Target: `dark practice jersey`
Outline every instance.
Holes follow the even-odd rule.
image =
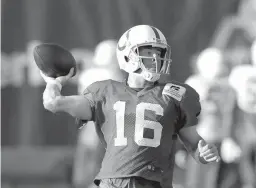
[[[174,132],[185,126],[191,126],[197,124],[197,117],[200,111],[199,95],[188,85],[175,82],[162,85],[157,83],[155,85],[149,86],[138,92],[130,88],[124,83],[117,82],[112,80],[107,80],[93,83],[84,92],[85,97],[90,101],[93,116],[91,120],[95,121],[97,132],[106,144],[106,152],[103,160],[101,170],[95,179],[124,177],[139,176],[151,180],[161,182],[163,175],[167,169],[168,171]]]

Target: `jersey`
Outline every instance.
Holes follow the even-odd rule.
[[[90,102],[92,113],[92,120],[95,121],[97,132],[102,140],[106,143],[106,152],[103,160],[101,169],[96,178],[96,184],[99,179],[112,178],[116,178],[138,176],[150,180],[161,182],[163,174],[169,168],[168,164],[170,160],[173,137],[176,131],[187,126],[192,126],[197,124],[197,117],[201,111],[198,93],[187,85],[174,82],[163,85],[157,83],[151,86],[145,88],[138,92],[130,88],[126,84],[111,80],[105,81],[95,82],[84,91],[84,95]]]

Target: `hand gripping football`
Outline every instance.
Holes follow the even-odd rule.
[[[73,77],[76,73],[76,62],[72,54],[67,50],[59,45],[50,43],[44,43],[35,47],[33,53],[35,61],[38,67],[46,76],[55,78],[60,76],[64,76],[68,74],[71,68],[74,67],[74,72]]]

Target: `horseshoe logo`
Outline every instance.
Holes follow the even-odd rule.
[[[130,30],[128,30],[126,34],[126,40],[123,46],[119,46],[119,43],[118,45],[118,49],[119,51],[123,51],[126,47],[128,43],[129,36]]]

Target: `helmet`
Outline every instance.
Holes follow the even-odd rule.
[[[95,64],[95,65],[104,66],[108,66],[112,63],[116,61],[116,51],[117,41],[109,39],[110,40],[106,40],[102,41],[96,46],[94,54],[94,58],[93,60]]]
[[[120,68],[129,73],[140,74],[144,77],[145,80],[153,82],[158,80],[161,74],[168,74],[170,66],[171,59],[170,58],[171,53],[170,48],[165,37],[162,32],[158,29],[154,27],[147,25],[139,25],[133,27],[125,32],[121,37],[118,42],[116,52],[119,65]],[[156,57],[140,56],[139,51],[139,47],[148,47],[148,46],[153,48],[155,47],[161,49],[161,57],[159,58]],[[155,61],[155,72],[150,71],[144,66],[143,61],[144,58],[150,58]],[[160,68],[157,62],[161,62]],[[142,71],[136,73],[135,71],[140,70]]]
[[[200,75],[201,75],[205,78],[210,79],[214,79],[218,77],[224,73],[225,71],[225,66],[223,62],[223,55],[221,51],[219,49],[210,47],[205,49],[198,55],[198,57],[196,63],[197,69]]]
[[[252,45],[251,50],[251,51],[252,65],[256,66],[256,41],[255,39]]]

